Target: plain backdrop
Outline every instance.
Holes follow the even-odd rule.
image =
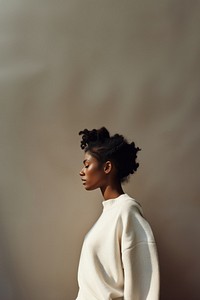
[[[124,187],[125,191],[142,203],[145,215],[152,227],[157,241],[161,273],[161,300],[197,300],[199,296],[200,210],[199,196],[200,162],[199,156],[200,138],[199,114],[200,78],[199,56],[200,52],[200,1],[158,0],[149,1],[89,0],[58,1],[48,0],[1,0],[0,12],[0,161],[0,300],[75,300],[78,289],[76,275],[83,237],[102,212],[102,198],[99,191],[87,192],[82,187],[78,173],[82,166],[83,154],[79,146],[80,140],[78,132],[85,128],[91,129],[106,126],[112,134],[120,132],[142,149],[138,156],[140,167],[137,172]]]

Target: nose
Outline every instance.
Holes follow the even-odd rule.
[[[79,173],[80,176],[84,176],[84,170],[82,169]]]

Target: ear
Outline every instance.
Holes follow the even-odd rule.
[[[112,162],[111,161],[107,161],[104,165],[104,171],[107,175],[108,174],[111,172],[112,168]]]

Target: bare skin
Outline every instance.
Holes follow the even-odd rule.
[[[88,152],[85,153],[83,164],[85,164],[80,172],[81,179],[86,190],[94,190],[98,188],[100,188],[104,200],[112,199],[116,198],[122,194],[124,194],[121,184],[121,183],[117,178],[116,173],[116,169],[112,161],[106,161],[105,163],[101,163],[93,156]]]

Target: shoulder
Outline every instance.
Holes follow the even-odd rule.
[[[154,239],[152,231],[150,226],[148,222],[144,217],[142,208],[139,202],[127,195],[124,199],[122,206],[121,204],[119,215],[120,213],[120,218],[122,226],[122,230],[127,234],[130,235],[134,235],[135,238],[137,242],[142,241],[154,241]]]
[[[143,216],[143,211],[141,206],[140,203],[133,198],[126,194],[125,193],[121,199],[120,211],[119,209],[119,211],[122,217],[125,217],[129,215],[135,215],[139,214],[139,215]]]

